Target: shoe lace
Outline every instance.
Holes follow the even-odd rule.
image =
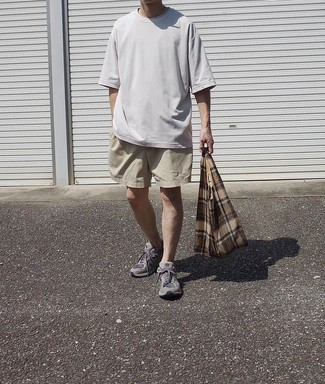
[[[139,257],[138,262],[139,263],[143,263],[146,267],[147,272],[149,272],[148,261],[149,263],[150,257],[150,251],[148,249],[144,249],[146,250],[143,250]]]
[[[143,250],[139,256],[138,261],[138,263],[148,262],[147,261],[149,257],[149,253],[148,250]]]
[[[157,281],[161,280],[162,281],[162,285],[164,286],[168,284],[172,281],[173,276],[175,276],[175,273],[172,271],[168,269],[164,269],[159,271],[158,272],[158,276]]]
[[[147,272],[149,272],[149,266],[152,261],[158,257],[158,255],[157,251],[153,248],[149,249],[144,249],[140,255],[138,261],[138,263],[143,263],[146,267]]]

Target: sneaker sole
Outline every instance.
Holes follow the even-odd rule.
[[[159,297],[163,299],[171,299],[176,298],[182,296],[183,292],[184,291],[180,290],[178,291],[174,291],[176,292],[171,291],[163,292],[165,293],[159,292]]]
[[[156,271],[150,273],[146,272],[142,273],[136,273],[131,271],[130,274],[133,277],[137,278],[141,278],[150,276],[156,272]]]

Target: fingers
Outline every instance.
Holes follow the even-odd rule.
[[[211,139],[207,141],[208,150],[211,155],[213,152],[213,146],[214,142],[213,139]]]
[[[204,140],[200,140],[200,148],[201,152],[205,149],[203,148],[208,148],[209,155],[210,154],[212,154],[214,150],[213,148],[214,142],[213,140],[209,140],[205,141]]]

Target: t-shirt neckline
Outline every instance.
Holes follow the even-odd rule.
[[[156,17],[149,18],[141,15],[139,12],[140,8],[138,8],[134,11],[136,16],[140,21],[145,22],[151,22],[158,21],[166,17],[169,13],[171,9],[170,7],[165,7],[167,8],[164,13]]]

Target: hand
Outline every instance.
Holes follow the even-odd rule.
[[[213,152],[213,146],[214,142],[212,134],[210,129],[208,130],[201,130],[200,139],[200,149],[202,152],[204,148],[207,147],[208,149],[209,154],[212,154]]]

